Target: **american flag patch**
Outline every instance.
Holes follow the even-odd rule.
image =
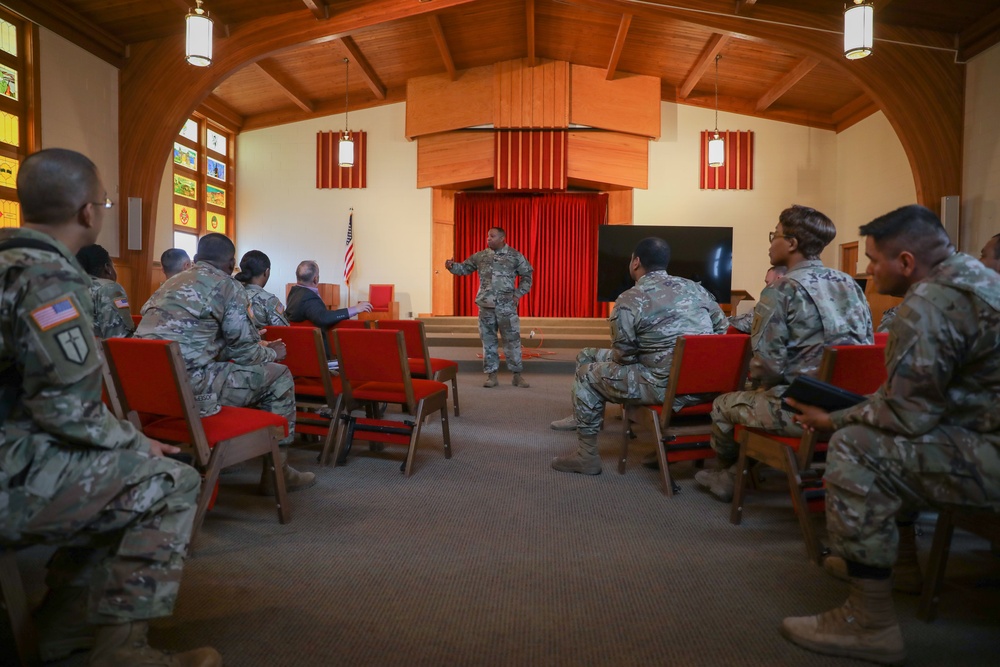
[[[129,303],[127,297],[123,297],[114,300],[114,303],[117,308],[129,308]]]
[[[53,304],[38,308],[31,312],[31,317],[43,332],[60,324],[74,319],[79,317],[79,313],[68,297]]]

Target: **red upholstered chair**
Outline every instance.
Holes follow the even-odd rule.
[[[888,341],[889,336],[889,332],[876,332],[874,335],[874,345],[886,345]]]
[[[744,386],[750,359],[750,337],[744,334],[727,335],[700,335],[682,336],[676,341],[669,382],[663,404],[639,406],[650,416],[654,430],[663,491],[669,497],[675,493],[675,485],[670,476],[669,464],[677,461],[696,460],[714,457],[716,453],[710,448],[711,423],[710,414],[714,397],[721,393],[741,390]],[[672,405],[675,397],[688,394],[712,394],[712,399],[674,412]],[[620,474],[625,472],[629,442],[633,435],[630,428],[626,428],[618,468]]]
[[[371,284],[369,290],[369,301],[374,309],[369,313],[360,313],[357,317],[361,320],[377,320],[384,319],[399,320],[399,306],[398,302],[394,300],[394,284]]]
[[[730,520],[734,525],[741,522],[750,459],[756,460],[782,471],[786,474],[793,503],[804,538],[808,557],[817,563],[821,561],[822,554],[810,522],[809,511],[811,507],[818,510],[822,507],[822,484],[810,470],[815,453],[827,451],[827,440],[820,440],[816,432],[806,432],[800,437],[778,436],[759,429],[747,428],[737,425],[734,434],[740,445],[740,453],[735,484]],[[863,395],[874,393],[887,377],[884,360],[885,346],[881,345],[832,346],[825,350],[817,378],[841,388]]]
[[[411,474],[418,440],[425,415],[440,412],[445,458],[451,458],[450,438],[447,405],[447,385],[433,380],[412,379],[409,371],[403,333],[397,330],[375,330],[343,329],[332,332],[343,387],[344,401],[341,408],[346,424],[345,431],[338,440],[334,454],[336,460],[340,460],[342,451],[349,447],[353,438],[375,442],[408,445],[406,459],[402,467],[407,477]],[[403,410],[414,417],[412,421],[401,421],[353,417],[350,411],[354,404],[376,404],[381,402],[401,405]],[[326,448],[321,457],[325,464],[330,454]]]
[[[406,350],[411,376],[415,378],[430,379],[441,382],[450,381],[452,386],[452,396],[455,416],[460,416],[457,382],[458,363],[447,359],[430,357],[426,339],[424,323],[418,320],[380,320],[376,322],[377,329],[391,329],[403,331]]]
[[[334,417],[339,411],[342,398],[340,379],[332,375],[329,369],[320,331],[315,327],[308,328],[293,326],[268,326],[263,337],[269,341],[282,340],[286,347],[286,357],[280,363],[288,367],[293,377],[296,400],[296,431],[301,434],[316,435],[324,438],[324,449],[329,448],[336,437],[338,420]],[[328,418],[315,410],[327,408]]]
[[[200,418],[184,362],[177,342],[141,339],[106,339],[103,343],[119,400],[128,419],[148,437],[189,448],[204,478],[192,531],[192,543],[202,523],[222,468],[257,457],[266,456],[276,489],[276,505],[280,523],[286,523],[290,518],[283,475],[280,470],[278,443],[288,432],[288,424],[284,418],[269,412],[247,408],[223,407],[216,415]]]

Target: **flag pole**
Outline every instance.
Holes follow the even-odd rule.
[[[351,292],[350,277],[345,275],[347,286],[347,305],[348,309],[351,305]],[[352,238],[353,236],[353,207],[349,207],[349,230],[351,233]],[[346,271],[346,265],[345,268]]]

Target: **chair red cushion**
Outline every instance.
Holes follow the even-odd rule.
[[[264,428],[281,427],[286,437],[288,433],[288,424],[285,418],[266,411],[248,408],[222,407],[219,413],[201,419],[202,424],[209,446],[213,447],[220,442]],[[163,417],[144,426],[143,431],[148,437],[173,442],[189,442],[190,438],[185,421],[181,418]]]
[[[368,382],[353,390],[353,399],[363,401],[373,401],[391,403],[405,403],[405,395],[402,383]],[[439,392],[447,392],[447,385],[438,381],[413,379],[412,383],[415,401],[419,401]]]

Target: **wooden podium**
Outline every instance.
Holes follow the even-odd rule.
[[[318,286],[319,295],[329,310],[335,310],[340,308],[340,286],[336,284],[319,283]],[[297,283],[286,283],[286,302],[291,289]]]

